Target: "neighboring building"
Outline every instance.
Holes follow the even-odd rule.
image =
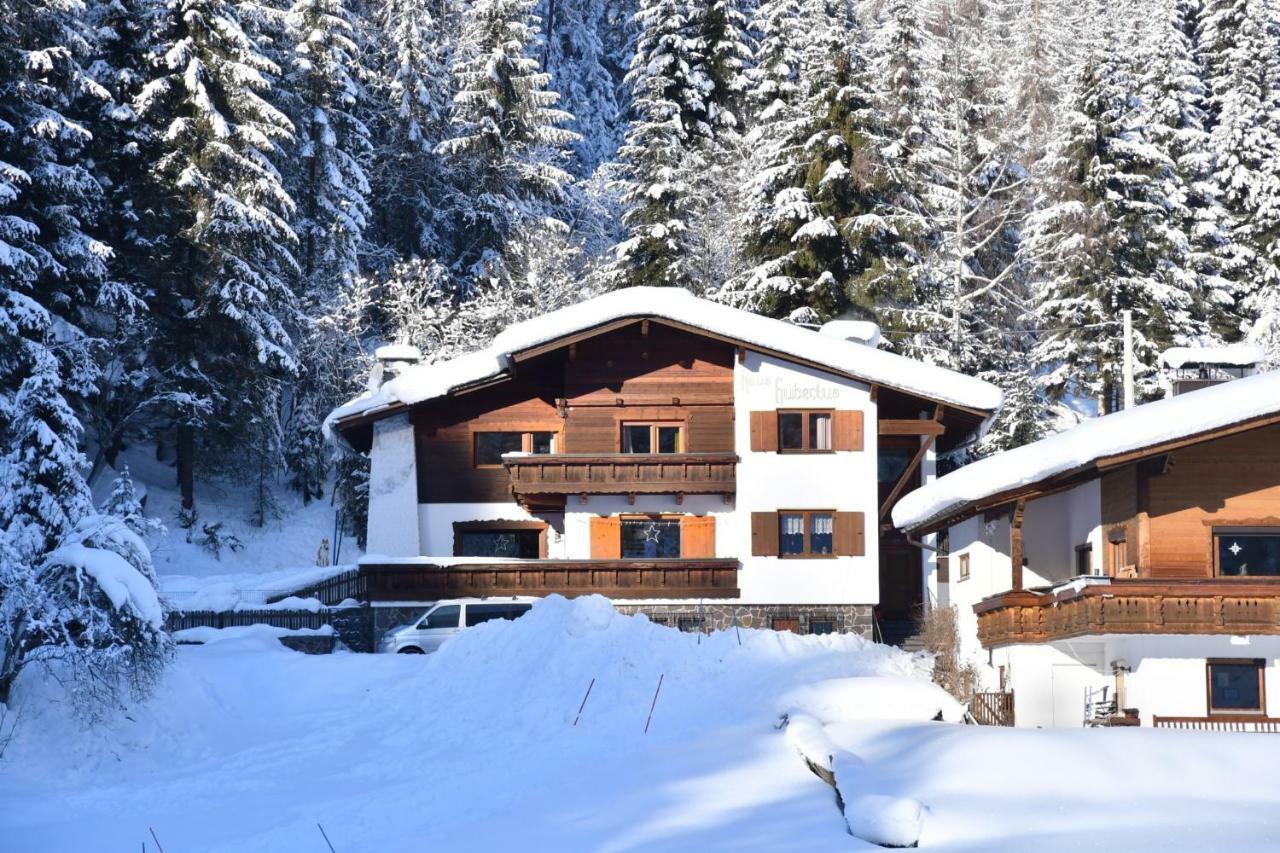
[[[1077,726],[1087,722],[1253,729],[1277,726],[1267,717],[1280,712],[1280,516],[1280,372],[1245,377],[1093,420],[1032,444],[973,463],[913,493],[895,507],[894,522],[914,536],[937,532],[951,569],[950,600],[958,609],[965,656],[982,665],[988,688],[1012,691],[1016,723],[1028,726]]]
[[[382,353],[391,377],[330,415],[330,427],[371,459],[367,556],[360,562],[370,601],[383,608],[380,626],[402,617],[398,608],[456,596],[601,593],[677,627],[751,625],[808,632],[871,631],[873,606],[889,616],[910,616],[936,581],[933,561],[893,532],[887,516],[895,500],[932,476],[935,453],[974,436],[1001,400],[993,385],[836,336],[873,334],[858,324],[836,324],[824,334],[699,299],[682,290],[635,288],[605,295],[507,329],[485,350],[442,363],[416,366],[403,346]]]

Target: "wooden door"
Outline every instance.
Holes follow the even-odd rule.
[[[880,611],[883,616],[896,619],[916,618],[921,615],[923,599],[923,587],[921,553],[918,549],[904,542],[881,541],[879,574],[880,582]]]
[[[771,621],[771,628],[775,631],[789,631],[793,633],[800,633],[800,621],[798,617],[774,617]]]

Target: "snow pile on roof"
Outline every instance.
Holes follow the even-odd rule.
[[[891,513],[896,527],[907,529],[924,525],[968,504],[1085,466],[1100,458],[1138,450],[1248,420],[1280,412],[1280,371],[1239,379],[1084,422],[1078,426],[1033,443],[972,463],[902,498]]]
[[[447,395],[452,391],[501,374],[507,368],[510,354],[618,320],[642,316],[668,320],[829,367],[833,371],[872,383],[879,383],[945,403],[993,412],[1002,402],[999,389],[985,381],[811,330],[702,299],[683,289],[637,287],[615,291],[511,326],[498,335],[489,348],[441,363],[406,367],[399,376],[335,409],[326,420],[326,429],[338,418],[371,412],[397,403],[410,405]]]
[[[1160,357],[1161,364],[1172,369],[1180,369],[1189,365],[1206,365],[1236,367],[1254,366],[1265,362],[1266,356],[1261,348],[1250,344],[1239,343],[1217,347],[1175,347],[1164,351]]]
[[[422,356],[418,347],[407,344],[388,344],[375,348],[375,358],[380,361],[399,361],[416,362],[421,360]]]

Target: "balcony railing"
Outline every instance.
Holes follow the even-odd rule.
[[[362,564],[360,570],[366,581],[367,599],[372,602],[403,601],[435,601],[443,598],[520,595],[540,596],[556,593],[570,597],[597,593],[611,598],[738,598],[738,561],[734,559],[624,559],[620,560],[518,560],[487,563],[473,562],[439,565],[415,562]]]
[[[1042,591],[1011,591],[987,598],[975,605],[979,638],[985,648],[1021,643],[1041,643],[1096,634],[1183,634],[1280,635],[1280,578],[1167,580],[1145,579],[1110,579],[1070,584]]]
[[[508,473],[513,493],[517,500],[536,495],[602,494],[734,494],[736,487],[736,454],[532,454],[504,456],[503,463]]]

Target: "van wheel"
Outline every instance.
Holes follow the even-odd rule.
[[[398,650],[398,654],[424,654],[423,650],[419,648],[415,647],[406,647]]]

